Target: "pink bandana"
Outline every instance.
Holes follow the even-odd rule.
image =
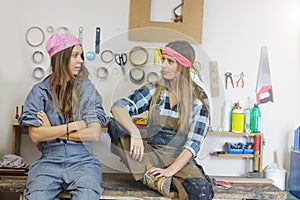
[[[51,57],[57,53],[72,46],[74,46],[82,43],[74,36],[69,34],[53,34],[48,40],[46,46],[47,51]]]
[[[164,55],[167,55],[172,57],[180,64],[184,67],[192,67],[192,63],[185,57],[180,54],[174,50],[168,47],[164,47],[162,51],[163,56]]]

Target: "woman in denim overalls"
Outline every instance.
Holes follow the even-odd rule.
[[[148,84],[137,90],[127,98],[123,98],[115,102],[112,107],[111,111],[113,118],[109,124],[108,132],[112,140],[112,152],[118,155],[131,171],[135,180],[139,180],[149,187],[158,191],[164,195],[171,196],[170,190],[174,189],[177,190],[179,199],[209,200],[213,198],[213,191],[210,179],[204,172],[202,168],[194,159],[200,150],[201,145],[207,133],[209,126],[209,116],[208,99],[202,88],[195,84],[191,77],[190,72],[192,66],[195,58],[195,53],[193,48],[187,41],[177,41],[167,44],[162,50],[162,64],[161,69],[162,79],[155,84]],[[147,131],[146,133],[141,132],[134,124],[131,118],[146,111],[149,113]]]
[[[24,113],[19,119],[20,126],[28,127],[30,137],[42,153],[41,157],[30,165],[26,188],[24,192],[25,197],[30,200],[51,200],[58,199],[58,195],[63,190],[67,190],[71,195],[73,200],[98,200],[103,192],[102,183],[102,174],[100,161],[92,152],[93,142],[99,139],[101,132],[101,128],[106,122],[106,117],[102,105],[102,98],[88,78],[88,71],[84,64],[83,49],[78,39],[72,35],[64,34],[53,34],[46,43],[47,50],[51,58],[51,67],[52,73],[39,83],[33,86],[26,99],[24,106]]]

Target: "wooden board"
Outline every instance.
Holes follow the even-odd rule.
[[[214,190],[215,194],[214,198],[215,200],[219,199],[223,199],[248,200],[256,200],[263,199],[268,200],[266,199],[286,200],[287,198],[287,192],[281,190],[272,184],[266,183],[231,183],[232,187],[231,188],[227,188],[220,186],[214,186]]]
[[[129,40],[138,41],[166,42],[182,39],[188,40],[189,42],[197,44],[202,44],[202,29],[203,7],[203,0],[193,0],[185,1],[183,5],[183,23],[167,22],[159,22],[150,20],[151,10],[151,0],[131,0],[130,4],[129,35]]]
[[[217,180],[221,180],[226,181],[230,183],[255,183],[268,184],[272,184],[275,182],[271,179],[265,178],[253,178],[241,177],[237,177],[221,176],[214,176],[211,178],[215,178]]]
[[[12,168],[4,167],[0,167],[0,175],[7,175],[11,174],[22,175],[26,175],[27,171],[28,173],[28,168]]]

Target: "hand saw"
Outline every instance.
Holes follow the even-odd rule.
[[[270,73],[268,55],[268,51],[266,46],[262,46],[261,50],[258,75],[256,89],[256,94],[257,104],[266,103],[269,101],[270,101],[274,102],[273,93],[271,82],[271,78]]]

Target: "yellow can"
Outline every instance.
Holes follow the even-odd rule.
[[[232,115],[232,132],[241,133],[245,132],[244,131],[244,111],[242,109],[236,108],[237,109],[233,110]]]

